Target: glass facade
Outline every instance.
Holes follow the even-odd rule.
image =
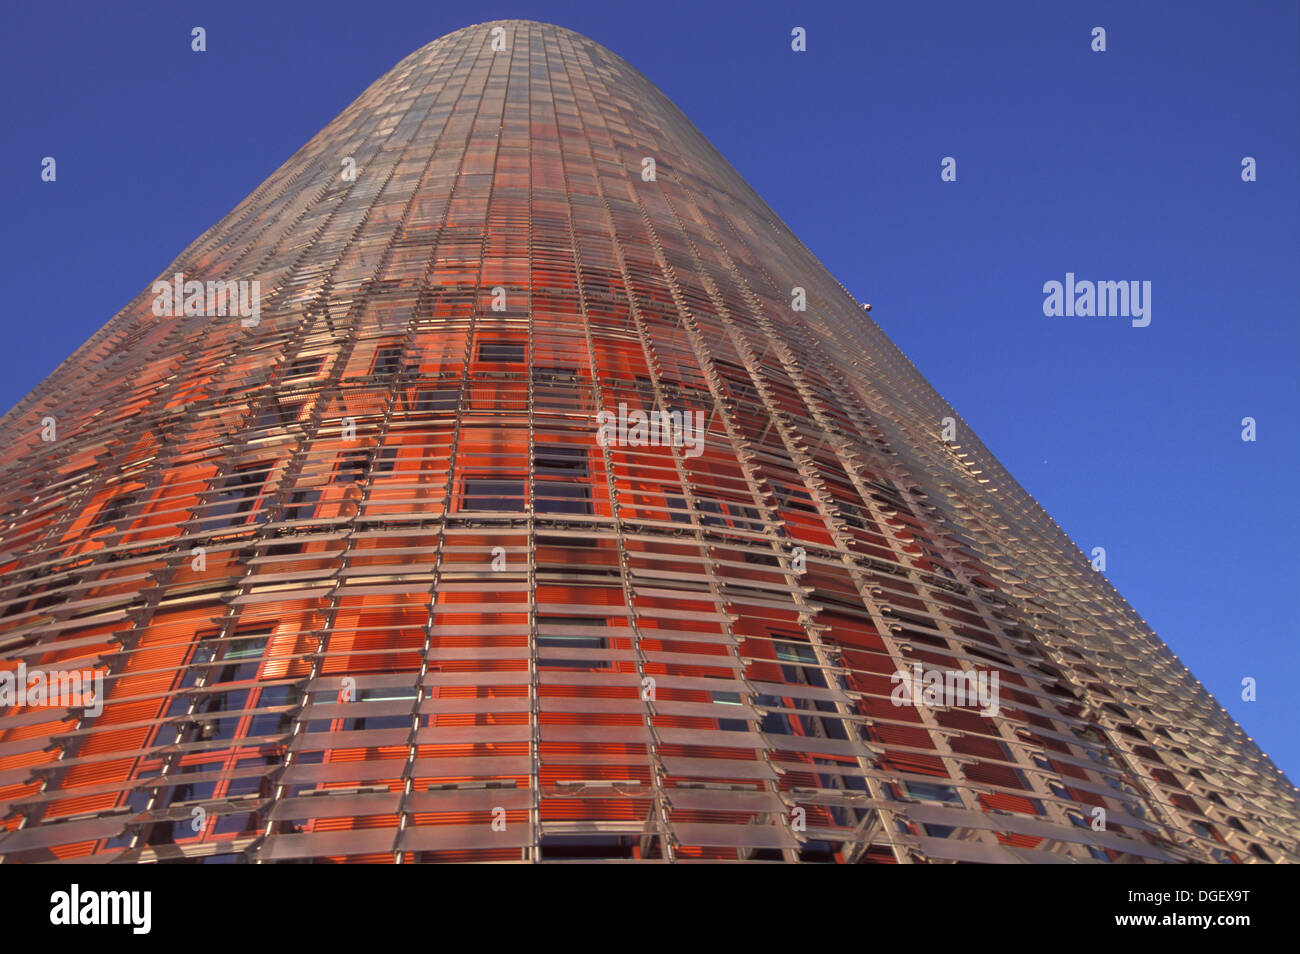
[[[160,314],[148,287],[0,422],[0,673],[92,671],[104,687],[95,707],[0,700],[0,855],[6,863],[88,859],[152,862],[398,862],[611,859],[887,863],[974,861],[1297,861],[1298,794],[963,424],[957,441],[941,439],[944,418],[961,421],[848,294],[671,103],[623,60],[570,30],[504,20],[451,33],[400,62],[159,276],[260,284],[260,315]],[[998,674],[999,705],[897,704],[898,673]]]

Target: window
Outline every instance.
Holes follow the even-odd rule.
[[[418,392],[415,407],[415,411],[429,413],[453,412],[458,408],[459,398],[459,391],[454,388],[441,388],[439,389],[422,389]]]
[[[670,517],[673,522],[686,523],[690,522],[689,514],[685,512],[686,510],[686,505],[683,497],[678,496],[668,495],[666,501]]]
[[[251,738],[288,734],[292,728],[294,708],[298,705],[300,694],[296,687],[287,685],[265,687],[259,690],[255,709],[281,708],[280,712],[265,712],[252,717],[246,735]],[[228,793],[235,794],[256,792],[260,785],[260,778],[253,777],[241,781],[252,787],[237,790],[236,783],[232,783]]]
[[[478,355],[478,361],[498,363],[522,363],[524,359],[524,343],[520,341],[498,340],[483,340],[479,342]]]
[[[388,447],[378,451],[372,462],[370,451],[365,450],[347,451],[341,455],[333,477],[335,483],[356,483],[363,482],[369,473],[389,473],[393,471],[398,451],[397,447]]]
[[[311,375],[319,371],[324,362],[324,356],[312,356],[310,357],[299,357],[289,364],[286,370],[286,378]]]
[[[376,702],[386,704],[376,707],[359,707],[364,711],[369,710],[370,714],[341,719],[331,731],[353,731],[381,729],[410,729],[413,723],[416,692],[412,690],[362,690],[359,694],[359,701]]]
[[[640,840],[638,836],[589,834],[577,835],[559,835],[549,834],[541,837],[539,841],[542,857],[549,859],[628,859],[636,857],[635,850]],[[646,857],[658,856],[653,854]]]
[[[796,735],[794,728],[788,715],[778,711],[766,711],[763,716],[761,724],[761,731],[768,735]]]
[[[906,793],[909,797],[921,800],[960,804],[961,800],[955,787],[948,785],[908,780],[903,783]]]
[[[737,693],[714,691],[711,693],[713,704],[724,706],[742,706],[741,696]],[[723,731],[745,731],[749,730],[749,724],[746,720],[718,718],[718,728]]]
[[[1197,820],[1192,820],[1191,824],[1194,830],[1203,837],[1210,838],[1217,838],[1217,834],[1211,826]]]
[[[543,657],[539,661],[539,667],[592,670],[608,668],[604,660],[553,658],[544,651],[551,649],[603,650],[609,648],[606,636],[581,631],[605,626],[604,618],[547,616],[538,616],[538,648]],[[562,633],[542,631],[564,629]]]
[[[583,447],[549,443],[536,445],[534,451],[535,472],[540,476],[559,476],[586,477],[588,473],[588,462],[587,449]]]
[[[591,495],[590,488],[584,484],[568,483],[538,480],[535,485],[536,498],[535,507],[538,513],[591,514]]]
[[[245,515],[253,510],[269,473],[270,464],[266,461],[239,465],[233,472],[220,479],[215,501],[209,509],[209,516],[223,518],[213,521],[211,525],[217,528],[241,525],[249,522]]]
[[[536,445],[534,451],[535,493],[535,510],[541,513],[591,514],[591,490],[586,481],[589,474],[587,451],[584,447],[548,443]]]
[[[207,636],[196,650],[190,666],[215,663],[219,665],[204,665],[202,671],[207,675],[206,684],[211,685],[218,683],[243,681],[255,678],[268,642],[269,630],[263,630],[252,633],[239,634],[223,642]]]
[[[136,494],[130,493],[117,495],[106,502],[94,519],[93,526],[100,527],[114,525],[120,522],[125,518],[127,510],[139,502]]]
[[[775,494],[780,502],[781,506],[787,509],[793,509],[812,514],[818,513],[811,496],[805,490],[772,480],[772,486]]]
[[[824,688],[825,684],[819,669],[806,667],[817,667],[817,658],[811,646],[803,644],[776,643],[775,650],[777,659],[794,665],[785,665],[781,667],[784,678],[787,683],[813,685]],[[782,633],[774,633],[773,636],[791,638]]]
[[[722,510],[721,505],[716,501],[705,499],[697,499],[698,508],[705,515],[701,518],[704,524],[710,526],[723,526],[725,523],[721,516]]]
[[[299,489],[292,492],[286,505],[284,513],[284,520],[299,520],[310,519],[315,516],[317,504],[321,496],[321,491],[313,489]]]
[[[467,511],[522,512],[524,508],[525,491],[523,479],[497,478],[465,478],[464,483],[460,510]]]
[[[348,451],[341,455],[339,462],[335,468],[334,481],[340,483],[353,483],[363,481],[366,474],[369,453],[363,449],[358,451]]]
[[[263,408],[259,414],[254,427],[259,430],[269,428],[280,427],[297,421],[305,402],[281,402],[273,397]]]
[[[383,347],[377,352],[371,373],[371,377],[380,377],[397,373],[401,367],[402,348],[398,347]]]
[[[205,690],[231,683],[246,683],[257,678],[271,630],[264,628],[240,633],[224,641],[214,634],[203,637],[194,648],[187,669],[181,674],[178,689],[201,687]],[[242,734],[239,730],[245,710],[260,706],[253,695],[258,691],[255,685],[193,695],[178,692],[167,715],[180,715],[189,710],[190,700],[194,699],[193,722],[187,724],[181,738],[181,743],[234,739]]]
[[[195,647],[180,686],[186,688],[197,685],[200,679],[205,680],[205,685],[251,679],[255,677],[271,630],[266,629],[238,635],[224,642],[214,634],[204,636]]]
[[[815,650],[805,642],[777,642],[775,646],[776,657],[784,663],[791,663],[795,665],[781,665],[784,681],[793,685],[807,685],[816,688],[827,688],[826,679],[818,665]],[[827,738],[842,740],[848,740],[848,734],[843,721],[839,718],[812,717],[802,716],[806,726],[805,732],[811,732],[814,725],[820,725]],[[838,715],[835,703],[830,700],[811,700],[811,706],[817,711]],[[772,631],[773,639],[799,640],[796,634]],[[787,708],[803,708],[790,697],[780,703]],[[793,724],[793,720],[786,719],[786,724]]]
[[[815,653],[810,646],[800,645],[778,644],[776,648],[777,658],[785,661],[800,662],[812,665],[817,665]]]

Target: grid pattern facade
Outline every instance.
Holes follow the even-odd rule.
[[[0,857],[4,861],[349,862],[602,859],[905,862],[1300,861],[1298,793],[962,423],[957,442],[940,440],[942,418],[959,419],[846,292],[664,96],[619,57],[571,31],[520,20],[451,33],[400,62],[160,276],[261,282],[261,322],[245,328],[237,317],[155,317],[147,288],[0,422],[0,670],[92,670],[103,676],[102,712],[38,705],[0,707]],[[917,665],[1000,673],[1001,712],[893,704],[891,675]],[[598,440],[597,414],[618,409],[701,412],[701,448]],[[792,309],[793,287],[806,290],[807,311]]]

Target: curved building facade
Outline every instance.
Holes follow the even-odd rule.
[[[1297,861],[1298,794],[800,242],[672,104],[625,61],[570,30],[504,20],[451,33],[403,60],[212,228],[0,422],[0,858],[5,862],[371,862],[619,860],[756,860],[859,863]]]

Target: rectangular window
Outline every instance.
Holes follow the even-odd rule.
[[[310,519],[315,516],[317,504],[321,496],[321,491],[313,489],[300,489],[292,491],[285,508],[284,515],[284,520],[301,520]]]
[[[538,513],[591,514],[591,489],[587,482],[589,474],[587,448],[547,443],[536,445],[534,449],[535,493],[535,508]]]
[[[742,700],[738,693],[714,691],[711,693],[713,704],[721,706],[742,706]],[[747,731],[750,727],[748,721],[737,719],[718,718],[718,728],[723,731]]]
[[[607,637],[591,631],[606,626],[603,618],[585,617],[539,616],[538,621],[538,649],[570,649],[601,650],[609,648]],[[608,668],[608,664],[603,661],[590,659],[541,658],[538,665],[542,668],[555,668],[593,670]],[[543,629],[552,631],[544,634]],[[554,632],[561,628],[563,632]]]
[[[282,402],[273,398],[268,403],[259,413],[255,426],[258,430],[284,426],[297,421],[305,402]]]
[[[192,689],[202,684],[205,689],[231,684],[244,683],[257,678],[272,629],[267,627],[238,633],[233,638],[222,640],[215,633],[204,636],[194,646],[186,669],[180,673],[177,690]],[[196,698],[187,694],[174,696],[168,716],[183,715],[189,708],[190,700],[194,700],[193,721],[186,723],[181,739],[183,743],[202,741],[228,741],[236,738],[243,716],[239,714],[250,707],[250,697],[255,686],[202,693]]]
[[[804,663],[810,665],[818,665],[815,653],[810,646],[802,645],[778,644],[776,648],[776,657],[782,661]]]
[[[268,476],[271,464],[267,462],[257,462],[237,466],[233,472],[220,479],[219,487],[213,504],[209,509],[209,517],[225,518],[212,521],[210,527],[219,528],[242,525],[249,522],[247,514],[254,509]]]
[[[107,501],[94,518],[93,526],[100,527],[115,525],[124,520],[128,510],[138,502],[137,494],[125,493],[116,496]]]
[[[912,798],[929,801],[960,804],[961,800],[957,791],[954,787],[947,785],[908,780],[903,783],[908,796]]]
[[[398,347],[384,347],[377,352],[371,374],[374,378],[397,373],[401,367],[402,348]]]
[[[257,737],[271,735],[282,735],[291,731],[294,709],[286,708],[278,712],[267,712],[252,717],[247,733],[248,737]],[[259,690],[254,708],[263,709],[298,705],[300,694],[296,687],[282,685],[267,687]],[[256,791],[260,784],[260,779],[252,778],[245,781],[250,787],[243,791]],[[229,793],[240,794],[236,789],[237,783],[232,782]]]
[[[534,451],[535,473],[539,476],[572,477],[586,477],[588,473],[588,450],[583,447],[548,443],[536,445]]]
[[[721,505],[716,501],[705,499],[697,499],[697,504],[700,511],[705,514],[702,518],[703,524],[711,526],[723,526],[724,522],[721,516],[722,510]]]
[[[459,401],[459,390],[454,388],[446,389],[422,389],[418,392],[414,409],[419,412],[430,413],[440,413],[453,412],[457,409]]]
[[[299,357],[289,364],[286,370],[286,378],[312,375],[320,370],[324,362],[324,356],[312,356],[310,357]]]
[[[784,712],[769,711],[764,714],[761,724],[761,729],[764,734],[771,735],[792,735],[796,734],[789,718]]]
[[[371,459],[371,452],[366,450],[348,451],[341,454],[332,479],[337,483],[356,483],[363,482],[369,473],[392,473],[398,453],[398,447],[381,448]]]
[[[818,511],[811,496],[806,490],[772,480],[772,487],[782,507],[816,515]]]
[[[535,484],[535,508],[538,513],[565,514],[591,514],[591,489],[585,484],[559,481],[537,480]]]
[[[364,450],[346,452],[341,455],[334,474],[334,481],[338,483],[354,483],[363,481],[366,475],[369,453]]]
[[[686,504],[684,498],[679,496],[667,495],[666,500],[670,518],[673,522],[686,523],[690,523],[690,517],[686,510]]]
[[[525,344],[521,341],[499,340],[483,340],[479,342],[478,361],[497,363],[523,363]]]
[[[229,640],[221,657],[223,662],[236,661],[246,661],[252,659],[260,659],[266,647],[268,640],[268,636],[262,632],[257,634],[241,635]]]
[[[467,511],[518,512],[524,511],[525,491],[523,479],[495,478],[466,478],[464,482],[460,510]]]

